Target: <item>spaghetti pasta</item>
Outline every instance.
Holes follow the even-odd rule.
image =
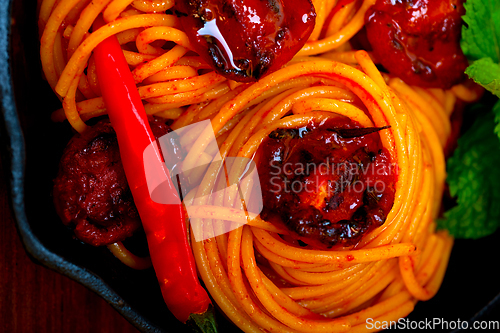
[[[185,137],[183,145],[190,148],[182,167],[188,171],[202,159],[209,163],[214,153],[209,147],[211,131],[215,132],[220,156],[254,158],[261,144],[274,130],[300,128],[312,122],[340,116],[349,118],[361,127],[391,127],[379,132],[380,139],[397,169],[394,203],[383,225],[370,231],[352,246],[337,245],[331,250],[302,247],[285,236],[290,233],[287,229],[234,206],[228,194],[212,201],[203,201],[218,180],[215,171],[209,168],[200,183],[186,198],[197,198],[191,213],[191,244],[201,278],[214,300],[231,321],[245,332],[277,331],[284,332],[322,332],[365,331],[365,319],[396,320],[409,314],[417,301],[432,298],[441,284],[454,240],[445,231],[435,231],[446,176],[444,150],[451,133],[450,116],[458,99],[470,103],[480,96],[479,90],[460,84],[448,90],[410,86],[398,78],[380,72],[369,52],[352,49],[348,42],[364,25],[365,14],[376,0],[313,0],[317,15],[316,26],[309,40],[293,60],[283,68],[254,83],[239,83],[228,80],[208,67],[195,53],[177,18],[169,13],[174,1],[106,0],[88,2],[71,0],[43,0],[40,8],[41,58],[46,80],[62,100],[62,108],[51,115],[54,121],[67,120],[76,131],[83,132],[89,119],[107,114],[95,73],[92,51],[106,37],[117,35],[128,63],[131,68],[147,113],[172,120],[171,128],[176,129],[204,120],[211,120],[212,127]],[[248,222],[227,233],[220,233],[218,221],[238,222],[245,216]],[[147,267],[142,258],[134,259],[118,244],[111,247],[113,252],[132,260],[132,266]],[[89,29],[97,16],[102,14],[107,24],[90,34]],[[194,241],[194,234],[204,234],[204,241]]]

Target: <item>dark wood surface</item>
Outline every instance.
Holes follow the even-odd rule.
[[[107,303],[98,296],[78,283],[66,277],[33,262],[26,253],[19,237],[10,211],[7,187],[0,160],[0,332],[9,332],[13,333],[24,332],[34,333],[81,332],[121,332],[126,333],[138,331]]]

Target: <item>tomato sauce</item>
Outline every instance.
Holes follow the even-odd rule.
[[[382,145],[377,129],[361,129],[357,123],[345,117],[336,117],[319,123],[313,122],[299,129],[279,129],[272,132],[261,145],[256,157],[263,196],[263,210],[260,217],[275,223],[283,223],[292,233],[293,237],[307,244],[322,248],[329,248],[337,244],[352,245],[366,232],[384,223],[394,201],[396,170],[390,159],[389,153]]]
[[[259,0],[232,1],[196,0],[194,1],[179,1],[176,5],[176,10],[180,17],[184,28],[196,52],[201,56],[217,71],[228,78],[239,81],[254,81],[286,64],[304,44],[313,30],[316,15],[311,0],[298,0],[291,2],[276,0],[263,1]]]
[[[447,89],[465,79],[464,71],[469,64],[460,47],[460,42],[462,21],[461,16],[465,14],[462,0],[378,0],[375,5],[368,10],[365,17],[366,25],[366,33],[376,59],[392,74],[400,78],[409,84],[425,87],[437,87]]]

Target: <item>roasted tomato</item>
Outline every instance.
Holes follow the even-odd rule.
[[[286,64],[304,44],[313,30],[316,15],[311,0],[284,1],[280,0],[247,0],[243,1],[197,0],[189,0],[176,2],[176,10],[195,50],[215,69],[223,75],[237,81],[254,81]]]
[[[464,79],[464,71],[468,64],[459,44],[461,33],[462,16],[465,12],[462,0],[378,0],[374,6],[366,13],[366,32],[375,56],[390,73],[400,78],[409,84],[425,87],[433,87],[448,88]]]
[[[303,128],[287,130],[282,129],[272,132],[259,149],[257,156],[264,206],[261,216],[275,223],[284,223],[297,239],[307,244],[322,248],[329,248],[337,244],[352,245],[366,232],[383,224],[394,202],[395,169],[392,164],[388,153],[382,146],[377,129],[360,128],[348,118],[340,117],[318,123],[312,123]]]
[[[74,227],[75,236],[83,242],[96,246],[111,244],[129,237],[142,225],[130,191],[122,164],[116,134],[109,121],[104,120],[91,127],[83,135],[76,134],[66,147],[60,162],[58,175],[54,181],[54,188],[53,193],[56,210],[64,224]],[[158,118],[151,118],[150,125],[155,137],[160,137],[169,131],[169,127]]]

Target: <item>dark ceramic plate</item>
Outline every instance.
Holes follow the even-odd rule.
[[[19,0],[0,0],[0,90],[2,99],[3,125],[1,130],[3,146],[2,152],[10,183],[12,209],[17,222],[18,230],[27,251],[34,260],[81,283],[101,296],[136,327],[145,332],[181,332],[185,327],[177,322],[164,305],[153,270],[137,271],[127,268],[115,259],[106,248],[95,248],[84,245],[73,239],[67,229],[63,227],[53,208],[51,194],[52,182],[62,150],[72,133],[67,124],[57,124],[50,121],[50,113],[61,106],[42,77],[39,60],[36,7],[33,1]],[[498,263],[500,236],[498,232],[494,235],[477,241],[457,241],[443,285],[437,296],[428,302],[420,302],[409,318],[415,321],[423,321],[438,318],[448,321],[465,320],[500,320],[499,294],[500,290],[500,272]],[[233,331],[222,315],[219,319],[223,331]]]

